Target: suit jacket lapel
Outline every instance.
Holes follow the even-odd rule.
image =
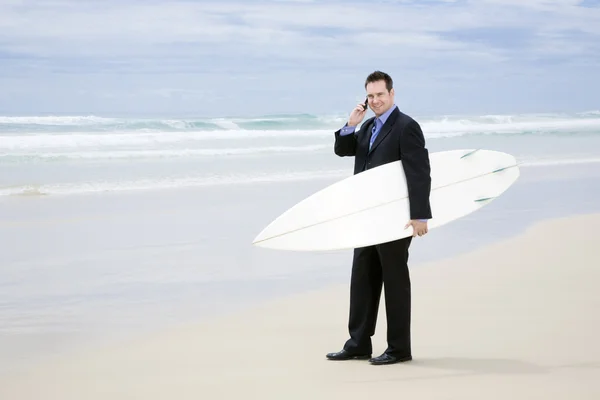
[[[380,144],[391,131],[393,126],[395,123],[399,112],[398,108],[395,108],[388,118],[385,123],[382,127],[371,148],[369,154],[374,151],[376,147]]]

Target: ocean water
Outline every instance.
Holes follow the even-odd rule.
[[[166,329],[174,324],[187,323],[296,292],[349,281],[351,252],[289,253],[252,247],[251,240],[267,223],[296,202],[331,183],[352,173],[353,160],[333,155],[333,131],[344,124],[345,116],[284,115],[255,118],[173,119],[112,118],[93,116],[0,116],[0,336],[0,374],[38,361],[44,356],[73,350],[75,346],[143,330]],[[521,177],[509,191],[479,211],[434,231],[411,246],[411,265],[454,255],[521,232],[538,219],[600,211],[600,111],[569,114],[457,116],[414,116],[422,126],[430,152],[463,148],[483,148],[510,152],[521,162]]]
[[[0,117],[0,196],[31,195],[58,195],[222,185],[236,185],[260,182],[277,182],[344,177],[348,175],[350,160],[332,156],[332,132],[344,124],[346,116],[281,115],[256,118],[173,119],[134,119],[79,116]],[[527,167],[573,164],[600,164],[600,111],[591,111],[573,114],[508,115],[416,117],[422,126],[430,151],[460,148],[489,148],[508,152],[514,155]]]

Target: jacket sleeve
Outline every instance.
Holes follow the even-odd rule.
[[[357,138],[357,132],[353,132],[348,134],[342,134],[342,128],[334,133],[335,138],[334,149],[334,153],[339,156],[356,156]],[[343,127],[345,128],[347,124]]]
[[[400,155],[407,181],[410,210],[411,219],[428,219],[432,218],[432,214],[430,205],[431,175],[429,156],[428,150],[426,149],[424,136],[418,123],[413,120],[406,126],[401,135],[400,142]]]

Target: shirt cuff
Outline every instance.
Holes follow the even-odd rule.
[[[341,136],[345,136],[354,133],[355,129],[355,127],[353,126],[345,126],[341,129],[340,134]]]

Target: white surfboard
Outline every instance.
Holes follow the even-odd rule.
[[[252,243],[258,246],[274,249],[300,251],[322,251],[348,249],[387,242],[413,235],[412,227],[404,228],[410,219],[408,194],[406,180],[401,160],[380,166],[349,177],[320,190],[283,213],[258,234]],[[430,153],[431,176],[432,180],[430,199],[433,217],[428,223],[428,229],[436,228],[473,212],[489,203],[509,188],[519,177],[519,170],[516,159],[511,155],[498,151],[466,149]]]

